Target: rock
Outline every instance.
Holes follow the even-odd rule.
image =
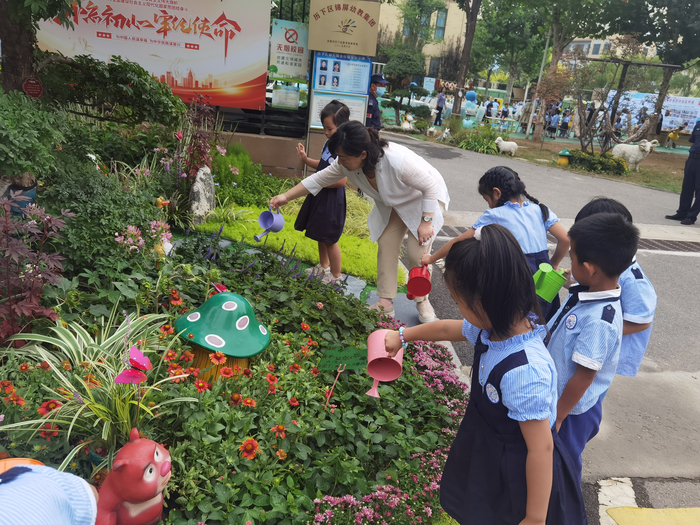
[[[207,214],[211,211],[215,209],[216,204],[215,195],[215,187],[210,169],[205,166],[198,171],[189,195],[191,206],[190,210],[193,216],[193,223],[195,226],[203,223]]]

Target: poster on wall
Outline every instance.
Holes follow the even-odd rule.
[[[76,3],[72,19],[74,29],[63,27],[54,20],[39,22],[38,42],[41,49],[69,56],[88,54],[107,62],[115,54],[138,63],[162,82],[167,84],[186,102],[190,102],[195,92],[209,97],[211,105],[260,110],[264,109],[267,78],[271,3],[263,1],[227,0],[204,2],[193,0],[84,0],[79,7]]]
[[[324,91],[334,91],[351,94],[366,95],[368,91],[372,67],[372,59],[368,57],[334,53],[317,52],[314,59],[314,89]]]
[[[270,80],[295,81],[306,83],[308,72],[309,51],[308,44],[308,29],[304,23],[273,19],[270,49]]]
[[[662,130],[669,131],[686,123],[688,130],[692,130],[697,119],[700,118],[700,98],[682,97],[668,95],[665,100],[662,109],[664,117],[662,126]],[[648,115],[653,113],[658,96],[657,94],[645,93],[623,93],[619,106],[620,110],[627,110],[631,113],[633,123],[636,123],[637,119],[642,107],[646,107]],[[608,97],[608,105],[611,106],[616,91],[611,91]],[[669,113],[668,117],[666,114],[667,110]]]
[[[323,129],[323,127],[320,115],[324,107],[333,100],[337,100],[347,105],[350,111],[350,120],[356,120],[364,123],[366,114],[367,101],[368,97],[360,95],[353,95],[338,93],[313,91],[311,99],[310,120],[310,125],[311,129]]]
[[[425,77],[423,83],[423,88],[430,92],[431,94],[436,88],[436,78],[429,77]]]
[[[295,110],[299,108],[300,98],[300,88],[297,86],[290,86],[276,85],[273,87],[272,98],[272,107],[284,109],[291,109]]]
[[[315,51],[321,51],[341,53],[350,53],[354,55],[376,56],[377,37],[379,26],[380,2],[346,0],[341,3],[333,2],[329,0],[311,0],[309,16],[309,48]]]

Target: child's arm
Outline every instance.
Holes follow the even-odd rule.
[[[560,428],[562,423],[576,405],[593,382],[597,371],[585,367],[577,363],[576,371],[568,382],[557,403],[557,419],[556,424],[557,432]]]
[[[569,251],[570,243],[567,231],[559,222],[556,222],[550,227],[549,232],[557,239],[557,245],[554,253],[551,258],[552,265],[554,269],[558,269],[558,266]]]
[[[636,323],[630,321],[624,320],[623,323],[623,335],[628,335],[638,333],[643,331],[651,327],[652,323],[646,323],[642,324]]]
[[[464,322],[457,320],[441,320],[405,329],[403,333],[405,342],[416,341],[463,341],[467,340],[462,331]],[[402,347],[400,336],[398,331],[391,331],[386,334],[385,341],[386,350],[390,357],[394,357]]]
[[[304,145],[299,142],[296,149],[299,158],[304,163],[310,167],[316,169],[321,161],[319,160],[311,159],[307,157]]]
[[[553,471],[553,446],[552,435],[548,418],[540,421],[533,420],[518,422],[528,449],[526,464],[526,478],[527,492],[526,515],[519,525],[544,525],[547,515],[552,483]]]
[[[421,258],[421,265],[428,265],[433,264],[439,260],[445,258],[454,244],[460,241],[472,238],[474,237],[475,229],[469,229],[464,233],[448,242],[433,254],[423,254]]]

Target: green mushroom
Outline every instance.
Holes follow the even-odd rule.
[[[247,358],[259,354],[266,349],[270,342],[270,334],[267,328],[257,320],[255,313],[251,304],[240,295],[228,292],[216,294],[206,301],[197,309],[185,316],[178,318],[175,322],[175,329],[182,339],[212,352],[220,352],[227,356],[235,358]]]

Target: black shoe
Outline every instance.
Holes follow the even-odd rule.
[[[666,215],[665,218],[671,220],[683,221],[685,218],[685,216],[677,213],[676,214],[670,215]]]
[[[688,217],[684,219],[681,222],[682,225],[693,225],[696,221],[697,220]]]

